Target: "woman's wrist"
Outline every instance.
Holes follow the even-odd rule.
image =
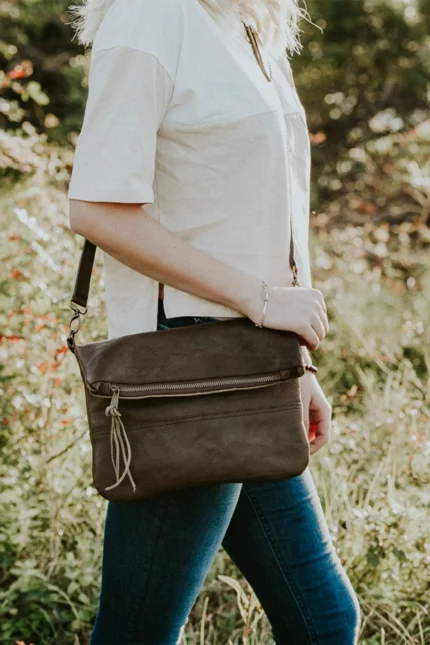
[[[263,327],[266,314],[268,299],[268,286],[266,282],[262,281],[263,303],[262,311],[258,320],[255,324],[258,327]]]
[[[301,346],[301,349],[305,364],[312,364],[312,359],[309,351],[307,347],[305,346]]]
[[[263,280],[250,275],[246,275],[241,286],[237,291],[237,298],[234,304],[234,308],[242,313],[256,323],[260,320],[264,304]]]

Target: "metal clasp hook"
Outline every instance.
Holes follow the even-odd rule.
[[[77,334],[80,328],[81,324],[81,315],[87,314],[87,307],[82,308],[74,302],[70,300],[70,308],[72,309],[73,313],[69,323],[69,335],[67,339],[67,344],[70,350],[74,352],[75,345],[74,340],[75,335]]]

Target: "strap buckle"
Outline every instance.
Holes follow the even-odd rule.
[[[87,313],[88,309],[85,305],[85,307],[77,303],[72,299],[70,302],[70,308],[76,313],[77,313],[81,315],[85,315]]]

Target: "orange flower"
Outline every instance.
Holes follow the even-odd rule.
[[[8,75],[10,79],[15,80],[21,79],[25,77],[25,71],[22,65],[17,65]]]
[[[12,270],[9,277],[12,279],[19,279],[23,278],[23,276],[22,272],[18,269],[13,269],[15,270]]]

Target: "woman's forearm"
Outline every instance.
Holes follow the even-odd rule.
[[[206,253],[194,247],[167,229],[146,213],[144,208],[137,204],[102,203],[70,200],[70,226],[73,231],[83,236],[122,263],[136,271],[165,284],[205,299],[219,303],[257,320],[262,307],[262,293],[261,280],[212,257]]]

